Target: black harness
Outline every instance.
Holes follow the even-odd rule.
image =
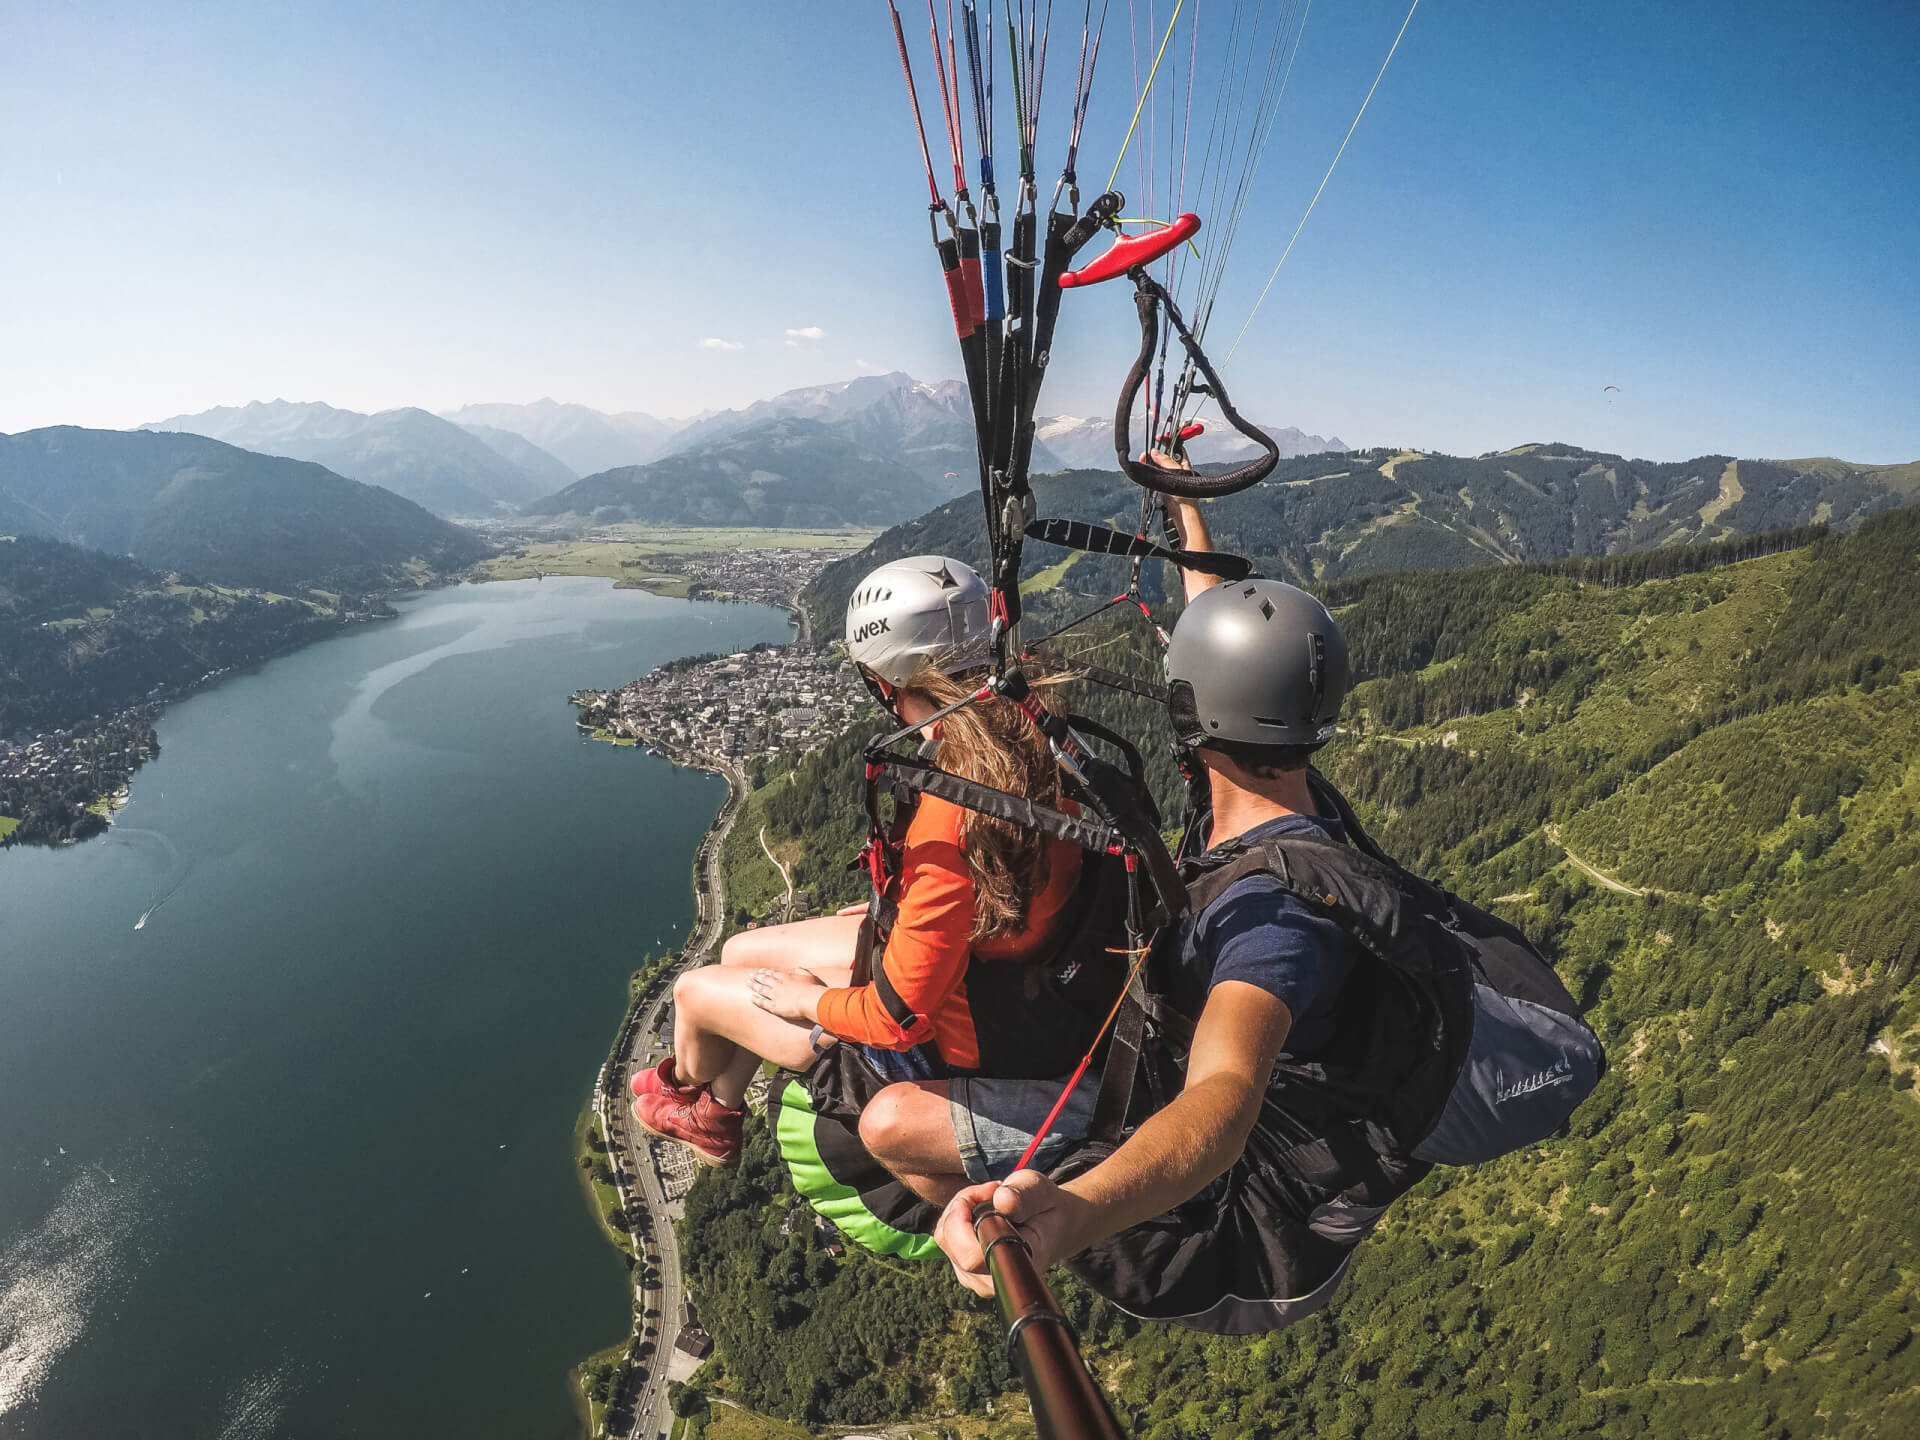
[[[1113,1236],[1068,1263],[1088,1284],[1131,1313],[1229,1334],[1277,1327],[1323,1304],[1349,1253],[1388,1205],[1432,1169],[1412,1154],[1445,1109],[1473,1033],[1470,950],[1435,917],[1437,890],[1378,852],[1337,789],[1309,771],[1319,808],[1342,819],[1354,844],[1296,834],[1229,843],[1182,861],[1180,869],[1197,916],[1248,875],[1269,875],[1304,906],[1339,924],[1361,967],[1332,1004],[1331,1036],[1321,1059],[1278,1058],[1245,1152],[1227,1172],[1174,1212]],[[1057,1179],[1090,1170],[1182,1089],[1193,1020],[1162,998],[1173,936],[1163,932],[1148,965],[1148,982],[1122,1004],[1093,1134],[1055,1173]]]

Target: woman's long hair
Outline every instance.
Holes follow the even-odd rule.
[[[939,764],[950,773],[1054,807],[1061,803],[1061,775],[1043,734],[1010,700],[996,696],[967,705],[938,722]],[[963,850],[975,893],[971,938],[975,941],[1019,933],[1026,925],[1032,902],[1046,887],[1050,874],[1051,847],[1048,836],[968,809],[962,825]],[[939,709],[979,689],[979,673],[958,680],[926,665],[902,689],[917,692]],[[1036,688],[1052,682],[1029,676]]]

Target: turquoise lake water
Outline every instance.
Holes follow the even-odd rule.
[[[111,835],[68,849],[0,852],[0,1435],[37,1437],[566,1436],[575,1432],[566,1367],[627,1333],[626,1276],[585,1208],[570,1152],[570,1129],[620,1017],[626,977],[645,953],[672,945],[693,919],[690,858],[725,794],[721,780],[576,736],[568,692],[621,684],[669,658],[787,638],[786,616],[763,608],[667,600],[593,580],[553,579],[442,590],[403,602],[400,618],[310,647],[171,707],[158,725],[163,753],[142,771]]]

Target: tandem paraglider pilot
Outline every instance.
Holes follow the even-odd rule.
[[[1550,1134],[1597,1081],[1603,1057],[1571,998],[1520,932],[1403,870],[1367,839],[1345,801],[1308,761],[1331,738],[1350,677],[1345,637],[1327,610],[1307,592],[1272,579],[1222,583],[1187,569],[1187,603],[1166,649],[1169,716],[1195,780],[1180,861],[1191,908],[1158,938],[1147,969],[1154,1019],[1130,1086],[1124,1123],[1075,1147],[1058,1162],[959,1190],[942,1213],[935,1235],[963,1284],[983,1296],[992,1290],[971,1215],[986,1203],[1013,1220],[1042,1268],[1059,1262],[1129,1313],[1222,1334],[1277,1329],[1326,1306],[1355,1251],[1391,1203],[1439,1163],[1476,1163]],[[1210,550],[1210,536],[1193,502],[1170,502],[1186,550]]]

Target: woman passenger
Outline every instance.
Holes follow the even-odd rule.
[[[796,1072],[808,1069],[835,1044],[852,1043],[885,1086],[861,1115],[861,1139],[875,1156],[928,1199],[1008,1172],[1046,1116],[1031,1084],[996,1089],[993,1077],[981,1074],[982,1030],[1024,1019],[975,1014],[966,982],[970,965],[1035,961],[1059,947],[1076,891],[1082,852],[1073,845],[924,794],[906,831],[896,880],[888,892],[898,909],[869,984],[850,983],[861,915],[846,913],[740,933],[726,943],[720,964],[685,970],[675,982],[674,1053],[632,1078],[636,1119],[650,1133],[684,1144],[708,1164],[730,1166],[739,1161],[745,1090],[764,1059]],[[981,688],[989,655],[988,586],[968,565],[939,557],[914,557],[884,565],[855,587],[846,620],[849,654],[873,693],[902,725],[924,724],[941,708]],[[1038,730],[1010,701],[993,696],[932,722],[925,733],[942,770],[1055,807],[1062,807],[1059,768]],[[1055,1125],[1059,1144],[1083,1130],[1092,1108],[1092,1086],[1082,1086]]]

